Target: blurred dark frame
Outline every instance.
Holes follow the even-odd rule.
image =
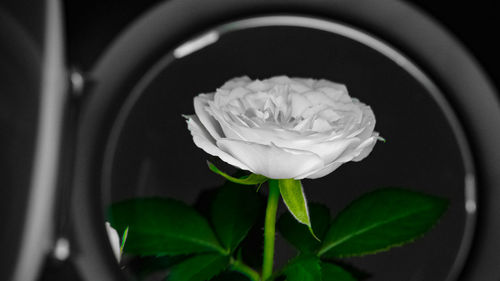
[[[71,62],[84,70],[88,70],[112,40],[134,20],[148,9],[164,1],[158,0],[85,0],[65,1],[67,20],[68,57]],[[497,32],[500,21],[498,14],[500,7],[500,1],[487,0],[475,3],[464,1],[456,1],[452,2],[444,1],[406,0],[408,4],[413,5],[431,16],[455,35],[471,52],[485,68],[498,88],[500,83],[500,40],[492,40]]]
[[[107,0],[67,0],[63,2],[65,9],[68,72],[73,68],[80,69],[84,74],[94,67],[105,50],[131,24],[150,8],[164,3],[158,0],[129,1]],[[490,1],[475,5],[467,2],[441,3],[416,0],[409,3],[429,14],[438,22],[448,28],[482,65],[498,88],[500,79],[499,55],[500,41],[495,38],[500,21],[498,16],[499,2]],[[477,155],[479,176],[484,176],[485,183],[490,189],[483,190],[481,200],[490,202],[481,211],[485,214],[479,222],[480,226],[490,230],[483,231],[481,238],[498,236],[499,228],[492,228],[498,225],[492,217],[500,213],[497,204],[491,204],[493,195],[498,196],[498,189],[491,186],[500,186],[498,170],[492,170],[500,161],[498,152],[487,153],[497,146],[499,135],[498,97],[487,100],[477,101],[469,100],[471,106],[476,106],[475,111],[460,99],[451,102],[459,110],[463,110],[463,122],[467,128]],[[21,160],[11,167],[17,170],[12,175],[23,181],[19,186],[26,185],[32,151],[34,124],[37,117],[36,105],[38,101],[35,94],[26,100],[19,94],[20,102],[7,96],[7,102],[2,101],[2,106],[9,107],[9,102],[23,107],[28,112],[16,111],[14,107],[10,108],[11,112],[23,114],[28,120],[20,125],[21,130],[12,134],[8,131],[4,131],[5,136],[23,137],[21,141],[10,139],[23,154],[17,155],[15,150],[8,151],[4,154],[9,161],[20,156]],[[14,7],[11,11],[13,15],[25,24],[26,29],[32,31],[36,43],[39,48],[43,40],[43,29],[38,12],[43,11],[41,7],[43,2],[4,0],[0,6]],[[96,251],[97,256],[106,260],[97,267],[79,268],[79,270],[96,271],[97,276],[110,280],[120,280],[118,267],[114,266],[114,261],[101,229],[97,229],[98,224],[89,224],[91,236],[88,241]],[[464,279],[481,276],[480,280],[491,280],[499,275],[496,266],[499,251],[493,252],[498,243],[489,243],[477,238],[478,245],[490,254],[488,263],[479,264],[473,255],[468,268],[465,272]],[[4,193],[2,200],[10,204],[1,206],[8,214],[13,213],[21,217],[24,204],[25,191],[20,189],[9,193]],[[93,206],[86,216],[95,222],[102,218],[96,200],[99,193],[84,193],[89,198],[82,198],[84,209]],[[321,10],[313,7],[322,1],[311,0],[314,4],[294,0],[287,10],[306,13]],[[74,273],[69,273],[64,267],[59,275],[52,275],[50,269],[42,280],[76,280]],[[71,167],[73,159],[69,156],[65,161],[61,170],[61,181],[63,185],[71,181]],[[79,127],[78,119],[74,116],[66,121],[65,131],[71,133]],[[74,148],[75,140],[71,136],[65,139],[65,145],[62,149],[70,155]],[[278,0],[269,0],[267,12],[280,9],[285,2]],[[37,92],[37,77],[31,77],[35,82],[18,83],[31,89],[22,93]],[[378,26],[369,25],[369,21],[360,20],[352,24],[358,24],[367,30],[376,33]],[[212,10],[213,14],[208,14],[206,20],[212,23],[225,20]],[[61,217],[65,217],[66,222],[71,220],[68,215],[69,202],[65,202],[64,207],[59,210]],[[348,0],[338,0],[321,4],[346,7]],[[6,260],[0,270],[0,276],[4,276],[3,270],[11,271],[9,262],[14,260]],[[185,30],[183,36],[191,36],[190,31],[200,32],[200,27],[191,26],[192,30]],[[10,244],[4,249],[17,248],[19,241],[9,240]],[[438,76],[442,71],[434,71],[429,62],[427,71]],[[470,74],[482,79],[482,72],[463,73],[464,77]],[[16,232],[23,220],[19,220],[9,231]],[[24,121],[9,116],[1,120],[7,123],[13,119],[17,122]],[[251,14],[258,10],[249,5],[245,12]],[[72,104],[76,112],[80,109],[79,99]],[[88,81],[85,91],[92,91],[92,81]],[[36,73],[39,69],[37,58],[32,66]],[[394,45],[400,44],[401,49],[405,50],[404,42],[393,41]],[[80,144],[95,144],[93,139],[81,142]],[[75,245],[74,252],[78,253],[80,245]],[[488,120],[488,112],[492,113],[492,120]],[[86,155],[81,161],[86,161],[91,155]],[[418,60],[418,54],[409,52]],[[387,34],[387,39],[392,42],[391,35]],[[386,3],[397,1],[379,0]],[[2,167],[11,164],[2,162]],[[365,5],[376,5],[367,1]],[[241,10],[239,16],[246,16]],[[3,144],[5,149],[11,146]],[[8,178],[3,184],[9,184]],[[447,88],[452,92],[457,89]],[[326,10],[323,15],[328,16]],[[487,135],[491,136],[488,142]],[[65,197],[61,201],[69,199]],[[460,75],[455,76],[458,80]]]

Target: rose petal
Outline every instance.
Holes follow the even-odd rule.
[[[207,130],[214,139],[219,139],[223,136],[223,132],[218,122],[209,113],[206,109],[208,106],[208,102],[213,100],[215,94],[200,94],[194,98],[194,106],[195,112],[204,128]]]
[[[253,81],[247,76],[240,76],[242,77],[237,77],[230,80],[226,82],[225,83],[224,85],[219,88],[223,89],[228,90],[238,87],[242,87],[246,85],[250,82]]]
[[[292,81],[294,82],[290,84],[290,89],[295,92],[297,93],[301,93],[306,92],[311,90],[311,88],[310,88],[305,85],[301,83],[297,83],[297,81]]]
[[[293,82],[292,81],[288,76],[280,75],[282,76],[275,76],[271,78],[267,79],[271,82],[277,84],[283,84],[287,85]]]
[[[270,84],[263,81],[257,80],[254,81],[246,85],[246,88],[256,92],[269,90],[269,88],[273,87]]]
[[[316,91],[311,91],[301,94],[313,105],[335,105],[335,104],[327,95],[322,92]]]
[[[347,139],[339,138],[334,138],[329,141],[326,134],[318,134],[313,136],[309,135],[302,135],[296,132],[295,131],[271,128],[252,128],[241,126],[234,124],[224,124],[228,129],[227,138],[243,140],[249,142],[265,145],[269,145],[272,143],[280,147],[291,149],[310,151],[321,157],[325,163],[329,163],[333,161],[338,157],[349,147],[355,148],[361,142],[359,138],[351,138]]]
[[[375,117],[373,112],[369,106],[365,106],[363,109],[363,118],[360,127],[365,129],[359,134],[358,133],[358,137],[362,139],[366,139],[370,137],[373,133],[375,127],[376,121]]]
[[[357,162],[362,160],[369,155],[372,151],[376,143],[377,143],[378,137],[379,134],[376,131],[372,137],[364,141],[357,149],[361,150],[360,151],[360,153],[355,157],[351,160]]]
[[[234,125],[230,128],[238,132],[234,134],[237,136],[231,139],[241,139],[245,141],[265,145],[269,145],[273,143],[278,146],[284,148],[310,151],[321,157],[325,163],[329,163],[335,161],[343,152],[349,148],[356,148],[362,141],[358,138],[353,138],[345,139],[341,138],[328,141],[308,136],[302,136],[296,132],[292,131],[284,130],[269,129],[251,128]]]
[[[313,179],[314,179],[323,177],[329,174],[338,168],[343,164],[345,164],[342,162],[332,162],[326,166],[316,171],[313,171],[313,172],[303,176],[306,178]]]
[[[197,116],[193,115],[188,117],[187,124],[188,124],[188,128],[193,136],[193,140],[197,147],[202,149],[210,155],[217,156],[227,163],[234,166],[244,170],[251,170],[240,161],[236,159],[232,156],[228,154],[215,145],[215,141],[205,129],[201,124],[201,123]]]
[[[292,144],[288,145],[288,144],[293,142],[300,143],[304,143],[303,145],[311,144],[312,143],[310,139],[302,137],[301,135],[296,132],[288,130],[272,128],[251,128],[242,126],[232,125],[231,128],[232,132],[230,133],[235,135],[235,137],[227,137],[234,139],[239,139],[250,142],[266,145],[270,145],[272,142],[279,146],[283,146],[291,148],[294,148]]]
[[[215,119],[219,124],[226,138],[237,139],[246,141],[247,140],[243,134],[238,130],[237,129],[238,126],[233,122],[228,122],[224,116],[222,111],[218,109],[216,105],[212,102],[209,102],[209,106],[207,110]]]
[[[217,141],[217,145],[223,150],[232,155],[249,167],[252,172],[263,175],[269,178],[276,179],[288,179],[290,178],[301,179],[300,176],[323,167],[323,161],[319,156],[311,152],[293,149],[281,148],[273,144],[269,145],[265,145],[237,140],[229,139],[222,139]]]
[[[116,230],[111,226],[109,222],[105,222],[105,224],[109,240],[110,243],[115,256],[118,262],[120,262],[121,258],[120,239],[120,238]]]
[[[294,81],[300,83],[301,83],[309,88],[313,88],[315,83],[316,83],[316,80],[309,78],[293,78]]]
[[[363,150],[368,149],[368,150],[373,148],[374,147],[369,148],[372,144],[373,143],[371,142],[376,143],[377,137],[375,136],[365,140],[358,146],[350,150],[346,150],[342,155],[337,158],[336,162],[346,162],[353,161],[353,159],[358,158],[363,159],[359,157],[366,152]],[[371,150],[367,152],[369,153]]]
[[[361,143],[360,139],[356,138],[351,138],[349,139],[340,139],[332,141],[324,142],[305,147],[296,147],[300,149],[313,152],[318,155],[323,159],[324,163],[330,163],[336,161],[341,156],[345,153],[345,151],[350,149],[355,148]]]

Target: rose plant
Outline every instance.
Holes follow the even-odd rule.
[[[120,232],[128,231],[128,238],[125,253],[142,256],[167,257],[160,268],[170,268],[167,279],[174,281],[190,280],[194,281],[211,280],[225,270],[234,271],[251,280],[273,280],[285,276],[288,281],[301,280],[356,280],[355,275],[335,263],[334,259],[377,253],[412,241],[429,230],[446,210],[447,200],[397,188],[378,189],[356,200],[332,220],[328,209],[324,205],[308,204],[301,179],[314,179],[326,176],[347,162],[361,160],[369,155],[378,140],[383,140],[375,130],[375,117],[371,108],[358,100],[350,97],[345,86],[329,81],[278,76],[267,79],[254,81],[247,77],[231,79],[213,93],[201,94],[194,98],[194,114],[185,116],[194,144],[206,152],[249,174],[239,177],[228,175],[209,162],[209,169],[229,180],[215,197],[209,217],[205,217],[192,208],[176,200],[165,198],[139,198],[116,203],[111,206],[109,220]],[[267,204],[265,212],[262,267],[260,271],[246,264],[242,255],[242,242],[255,224],[263,206],[260,194],[241,185],[259,186],[268,183]],[[275,231],[276,225],[282,236],[298,249],[299,255],[278,271],[273,268]],[[280,196],[289,211],[281,216],[276,224],[276,215]]]
[[[126,241],[127,235],[127,230],[125,230],[123,237],[120,239],[118,232],[113,228],[109,222],[105,223],[106,230],[110,244],[116,259],[119,263],[121,261],[121,257],[123,249],[123,246]],[[122,242],[119,241],[121,240]]]

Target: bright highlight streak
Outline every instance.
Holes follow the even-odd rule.
[[[219,37],[219,33],[215,31],[214,31],[207,33],[187,42],[176,48],[173,53],[174,57],[178,59],[184,57],[201,49],[218,41]]]

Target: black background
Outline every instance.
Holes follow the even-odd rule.
[[[107,45],[129,24],[139,15],[161,1],[157,0],[72,0],[65,2],[67,17],[68,58],[71,64],[85,70],[89,69]],[[498,40],[498,28],[500,24],[500,2],[491,0],[481,1],[431,1],[413,0],[407,2],[412,4],[429,14],[440,23],[446,27],[466,46],[486,69],[498,88],[500,79],[500,40]]]

